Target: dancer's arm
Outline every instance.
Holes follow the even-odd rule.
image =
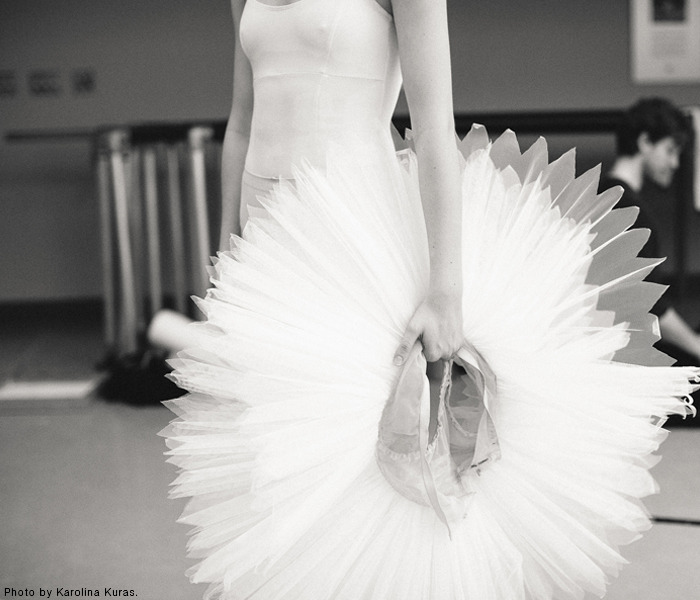
[[[228,250],[230,234],[240,235],[240,227],[241,181],[249,142],[253,105],[252,73],[250,65],[242,50],[240,42],[240,20],[245,0],[231,0],[231,4],[235,29],[235,38],[232,106],[224,138],[222,154],[222,219],[219,246],[220,250]]]
[[[430,361],[450,357],[462,344],[462,289],[460,169],[455,136],[446,0],[391,0],[397,33],[406,97],[408,102],[417,157],[421,195],[426,222],[430,252],[430,284],[428,295],[411,320],[394,362],[400,364],[419,336],[422,340],[426,357]]]

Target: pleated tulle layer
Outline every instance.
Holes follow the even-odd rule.
[[[657,489],[648,471],[666,432],[659,427],[668,414],[690,412],[684,397],[692,391],[697,369],[669,367],[667,358],[652,348],[658,324],[648,312],[663,288],[643,280],[656,263],[636,257],[649,232],[629,229],[636,216],[634,209],[612,210],[620,191],[597,194],[597,169],[575,178],[572,152],[549,164],[544,139],[522,155],[510,131],[490,145],[484,129],[476,126],[459,146],[465,159],[463,175],[464,336],[494,372],[497,385],[490,407],[501,455],[469,482],[473,492],[465,517],[451,524],[451,537],[433,507],[408,500],[386,481],[376,462],[378,423],[400,371],[391,362],[406,325],[428,288],[428,251],[414,155],[409,149],[368,168],[340,150],[330,155],[326,174],[300,167],[294,183],[277,186],[229,251],[218,255],[208,296],[199,303],[206,317],[199,346],[184,351],[175,362],[174,379],[191,393],[167,404],[178,416],[165,431],[171,459],[182,471],[173,485],[173,497],[191,497],[181,521],[194,527],[188,550],[199,561],[189,574],[194,582],[211,582],[209,598],[303,600],[517,600],[600,596],[624,562],[618,549],[650,526],[641,498]]]

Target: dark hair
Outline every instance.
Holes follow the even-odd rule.
[[[670,136],[682,147],[685,143],[688,133],[688,120],[677,107],[667,100],[662,98],[646,98],[640,100],[625,112],[618,125],[616,135],[617,151],[619,155],[632,156],[638,154],[638,138],[643,133],[647,133],[649,140],[653,143]]]

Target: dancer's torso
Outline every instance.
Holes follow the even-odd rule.
[[[284,6],[269,5],[260,0],[247,0],[240,27],[241,44],[252,66],[254,85],[254,107],[246,170],[260,177],[292,177],[292,166],[304,160],[323,168],[327,150],[334,143],[358,145],[369,156],[375,151],[383,152],[391,148],[389,123],[399,92],[401,80],[395,31],[391,16],[373,0],[300,0]]]

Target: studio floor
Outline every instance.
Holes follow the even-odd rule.
[[[32,590],[37,598],[42,590],[71,589],[92,589],[133,590],[138,598],[148,600],[194,600],[202,597],[206,586],[190,584],[183,573],[193,563],[185,558],[186,527],[175,522],[185,502],[167,499],[168,485],[175,475],[175,468],[163,461],[164,441],[155,434],[169,422],[172,413],[160,406],[134,406],[103,401],[91,393],[83,397],[36,400],[0,399],[0,598],[20,597],[15,592]],[[607,600],[700,600],[700,527],[686,521],[700,522],[700,428],[674,428],[662,448],[664,459],[653,469],[662,491],[646,503],[652,514],[671,522],[657,522],[642,539],[624,549],[630,563],[610,587]],[[99,318],[79,309],[72,318],[4,319],[1,324],[0,376],[3,382],[58,380],[87,381],[99,375],[94,369],[102,351]]]

